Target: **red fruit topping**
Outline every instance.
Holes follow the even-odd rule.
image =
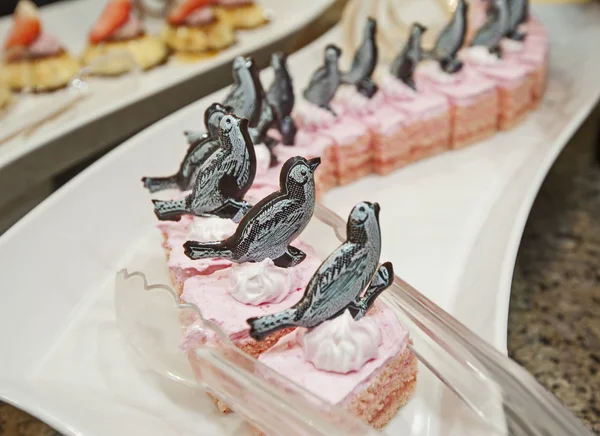
[[[13,25],[4,46],[6,50],[18,47],[26,47],[32,44],[37,39],[41,32],[41,24],[39,20],[36,5],[27,0],[20,1],[15,10],[13,17]]]
[[[215,0],[186,0],[174,7],[174,9],[169,13],[168,18],[168,23],[175,25],[182,24],[189,15],[191,13],[197,9],[213,4],[218,2]]]
[[[113,34],[113,32],[123,25],[128,21],[132,6],[129,0],[109,0],[109,1],[97,22],[95,23],[90,32],[89,37],[90,42],[96,44],[106,40]]]

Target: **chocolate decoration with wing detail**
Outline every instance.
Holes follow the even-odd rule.
[[[184,132],[189,143],[189,147],[177,173],[171,176],[165,177],[143,177],[142,181],[145,187],[152,193],[167,189],[177,189],[184,191],[192,189],[195,180],[202,165],[219,147],[218,130],[220,121],[225,114],[232,112],[232,108],[226,107],[218,103],[214,103],[205,111],[204,120],[207,132]]]
[[[256,157],[254,147],[248,133],[248,121],[231,114],[227,114],[220,120],[219,135],[220,146],[201,166],[194,184],[192,193],[182,200],[175,200],[165,201],[153,200],[156,216],[161,220],[179,220],[182,214],[192,214],[197,216],[214,215],[224,218],[231,218],[238,219],[251,208],[243,198],[253,183],[256,171]]]
[[[303,93],[304,98],[308,101],[336,115],[330,105],[331,100],[333,99],[338,88],[341,82],[341,75],[338,64],[341,53],[340,48],[330,43],[325,49],[324,54],[324,65],[315,71],[312,76],[308,86]]]
[[[447,73],[452,74],[458,72],[462,68],[463,64],[456,56],[458,52],[464,43],[466,35],[467,29],[468,6],[465,0],[458,0],[456,8],[450,21],[442,31],[439,36],[433,49],[426,53],[426,57],[435,59],[439,62],[442,69]]]
[[[523,41],[526,37],[526,33],[520,31],[519,26],[524,23],[526,23],[529,17],[529,0],[508,0],[509,16],[509,21],[506,36],[511,39],[518,41]]]
[[[259,116],[255,125],[251,125],[249,129],[249,133],[254,145],[264,143],[270,152],[270,167],[275,166],[278,162],[275,154],[274,153],[274,148],[277,143],[276,139],[270,138],[267,134],[268,130],[276,125],[277,122],[275,109],[268,100],[261,82],[259,80],[256,84],[255,94],[257,99],[256,105],[259,111]]]
[[[231,90],[224,100],[223,104],[234,108],[234,114],[241,118],[247,119],[250,127],[256,127],[260,116],[261,102],[259,91],[262,87],[254,60],[250,58],[239,56],[234,59],[232,68],[234,82]]]
[[[402,51],[394,60],[390,68],[390,73],[397,78],[416,91],[417,89],[414,79],[414,73],[422,57],[421,36],[428,29],[418,22],[411,25],[409,39]]]
[[[477,30],[470,44],[472,46],[484,46],[488,48],[489,52],[501,58],[502,54],[500,43],[508,30],[509,20],[507,0],[490,0],[488,7],[487,20],[485,24]]]
[[[327,320],[337,317],[350,307],[358,317],[371,306],[374,300],[391,282],[390,276],[391,268],[385,263],[381,272],[374,277],[378,265],[381,248],[381,237],[379,221],[379,207],[378,203],[360,202],[351,211],[347,225],[347,241],[340,246],[322,263],[309,282],[301,300],[290,308],[272,315],[248,319],[250,334],[255,340],[261,340],[273,332],[289,327],[297,326],[312,328]],[[360,297],[370,283],[369,289],[363,298]]]
[[[341,79],[342,83],[354,85],[359,92],[368,98],[373,97],[377,91],[377,86],[371,77],[376,67],[378,60],[378,49],[375,38],[376,38],[377,24],[376,20],[372,18],[368,18],[365,26],[363,40],[356,52],[349,72],[342,74]]]
[[[202,243],[188,240],[184,245],[184,252],[190,259],[223,258],[239,263],[248,262],[259,262],[267,258],[272,259],[275,265],[285,268],[294,266],[302,262],[307,255],[289,244],[305,229],[313,214],[315,205],[315,195],[314,172],[320,163],[320,158],[306,159],[302,157],[292,157],[285,162],[280,173],[280,190],[269,195],[256,204],[242,219],[233,235],[224,241]]]
[[[294,145],[297,128],[291,115],[295,101],[293,82],[287,68],[287,55],[282,52],[275,52],[271,58],[271,66],[274,72],[274,79],[267,92],[267,99],[274,107],[277,117],[277,127],[282,137],[282,143],[289,146]]]

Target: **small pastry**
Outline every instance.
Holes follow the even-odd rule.
[[[432,52],[428,53],[429,57],[435,59],[422,63],[416,71],[416,81],[417,89],[440,94],[447,98],[450,105],[452,125],[451,147],[455,149],[466,146],[495,134],[497,127],[499,108],[498,95],[494,81],[483,76],[468,65],[464,65],[458,57],[458,52],[463,45],[466,36],[468,7],[466,0],[459,0],[451,21],[441,33]]]
[[[168,16],[166,25],[163,31],[163,37],[167,45],[176,52],[184,55],[197,54],[202,54],[208,51],[225,49],[236,41],[234,31],[229,22],[220,17],[213,6],[214,0],[182,0],[173,7]]]
[[[42,29],[37,7],[29,0],[20,0],[13,16],[13,25],[4,46],[4,60],[0,78],[12,89],[18,91],[28,89],[38,92],[52,91],[66,86],[79,70],[79,63],[69,55],[57,39],[50,33]]]
[[[99,58],[104,58],[103,62],[95,64],[93,73],[103,75],[119,75],[131,70],[133,66],[131,60],[133,59],[140,68],[147,70],[161,64],[167,59],[168,51],[162,40],[158,37],[145,34],[143,26],[137,13],[134,9],[131,0],[109,0],[100,17],[90,31],[88,44],[82,56],[84,64],[89,65]],[[116,55],[119,53],[129,53],[131,58]]]
[[[268,20],[264,10],[258,3],[252,0],[218,0],[217,13],[235,29],[250,29],[258,27],[267,23]]]
[[[382,302],[376,301],[377,297],[391,285],[394,277],[392,264],[387,262],[378,267],[381,247],[381,236],[379,222],[379,207],[376,203],[360,202],[352,210],[347,223],[347,240],[328,256],[310,279],[302,297],[296,304],[279,312],[248,319],[250,337],[260,342],[271,339],[284,329],[295,328],[258,357],[259,361],[332,405],[337,405],[376,428],[383,428],[414,395],[418,372],[417,358],[409,349],[410,333],[399,321],[393,309]]]
[[[12,94],[9,88],[1,84],[0,85],[0,116],[2,116],[6,111],[12,102],[13,101]]]

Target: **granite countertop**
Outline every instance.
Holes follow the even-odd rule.
[[[509,315],[508,347],[509,355],[533,374],[540,383],[553,393],[596,434],[600,435],[600,164],[596,163],[594,147],[600,111],[597,107],[595,112],[581,128],[558,159],[541,188],[525,229],[514,272]],[[60,436],[57,432],[23,412],[0,402],[0,436]],[[321,17],[319,21],[300,37],[297,47],[313,39],[327,29],[338,17],[344,0],[340,1]]]

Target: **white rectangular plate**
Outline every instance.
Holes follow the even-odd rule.
[[[140,176],[165,174],[176,168],[186,147],[181,131],[197,124],[205,107],[222,93],[192,104],[140,133],[103,158],[46,201],[0,238],[3,293],[0,308],[0,396],[22,407],[65,432],[95,435],[136,433],[150,435],[236,433],[243,424],[233,416],[216,417],[213,407],[202,394],[158,379],[129,351],[116,326],[111,294],[115,271],[131,263],[129,257],[149,235],[155,222],[148,195],[141,187]],[[473,147],[427,160],[385,178],[372,176],[352,185],[329,192],[324,203],[344,217],[357,200],[367,199],[381,202],[384,245],[382,259],[394,262],[398,274],[417,286],[421,291],[501,349],[505,348],[508,295],[518,240],[533,198],[551,163],[600,96],[600,53],[591,47],[600,39],[600,28],[594,25],[599,9],[545,8],[537,12],[553,33],[553,55],[548,95],[542,106],[519,127]],[[320,59],[323,46],[339,37],[336,30],[289,59],[297,89],[302,89]],[[414,435],[441,435],[431,423],[414,421]],[[269,70],[262,77],[269,84]],[[420,407],[417,401],[408,407]]]

